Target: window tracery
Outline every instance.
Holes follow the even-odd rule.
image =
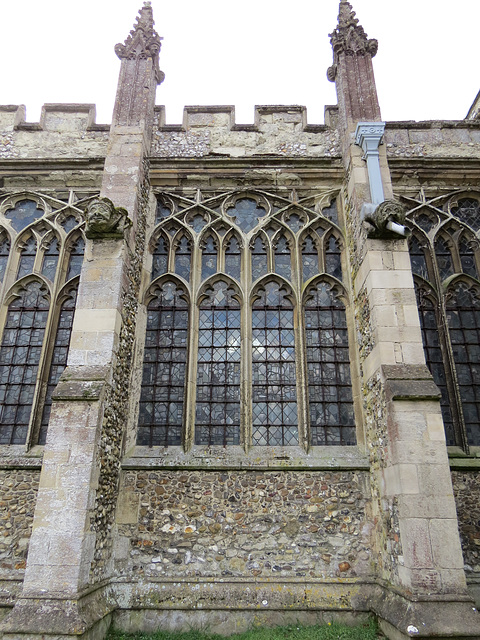
[[[415,282],[426,361],[441,392],[441,404],[446,433],[447,444],[460,446],[468,452],[469,446],[480,446],[480,313],[478,271],[480,257],[478,233],[480,229],[480,194],[471,193],[467,197],[455,194],[443,197],[443,209],[439,208],[442,202],[436,202],[435,212],[432,206],[412,212],[409,217],[413,233],[409,240],[410,256]]]
[[[5,321],[1,327],[0,376],[6,389],[0,400],[0,444],[45,444],[52,393],[66,364],[71,331],[78,279],[84,254],[83,213],[77,206],[81,201],[86,202],[88,197],[71,192],[65,200],[35,193],[25,192],[4,196],[0,201],[0,305],[6,307]]]
[[[147,325],[137,444],[147,446],[225,446],[230,445],[283,447],[293,445],[356,444],[346,322],[345,293],[340,283],[342,276],[341,230],[324,215],[319,203],[333,215],[332,195],[301,202],[275,195],[249,191],[240,193],[206,195],[197,193],[189,202],[185,194],[168,193],[158,196],[157,225],[152,234],[152,284],[146,293]],[[158,282],[167,283],[182,293],[175,298],[183,313],[182,345],[177,344],[167,325],[167,312],[175,315],[177,308],[159,302]],[[336,283],[335,293],[327,294],[328,308],[312,307],[313,293],[303,300],[306,286],[331,288],[332,276]],[[324,414],[312,428],[308,413],[308,386],[310,382],[312,397],[323,394],[318,402]],[[334,344],[318,344],[314,355],[305,348],[305,337],[312,328],[307,326],[306,316],[319,337]],[[324,379],[317,383],[307,370],[307,362],[325,369]],[[162,337],[183,352],[159,352],[159,341]],[[157,400],[157,394],[169,394],[173,388],[175,406],[171,411],[168,397]],[[172,373],[173,363],[179,366],[179,375]],[[303,281],[297,270],[303,265]],[[170,246],[164,232],[172,238]]]

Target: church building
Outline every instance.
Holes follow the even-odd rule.
[[[308,124],[304,106],[256,106],[254,124],[238,125],[231,106],[186,106],[182,125],[165,124],[165,108],[155,105],[156,88],[165,77],[159,66],[161,39],[155,30],[151,3],[145,2],[127,39],[114,47],[121,67],[112,123],[97,125],[92,104],[44,104],[39,123],[26,122],[24,105],[0,106],[0,635],[5,640],[103,640],[110,626],[124,631],[203,628],[228,635],[254,626],[339,621],[354,625],[375,616],[386,638],[480,638],[480,482],[480,93],[463,121],[383,122],[371,63],[379,46],[362,28],[349,1],[341,0],[337,25],[330,35],[333,57],[327,76],[336,86],[338,105],[325,107],[325,124]]]

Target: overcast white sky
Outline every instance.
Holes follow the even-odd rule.
[[[336,25],[339,0],[242,0],[238,2],[223,0],[152,0],[157,32],[164,38],[159,63],[167,78],[157,91],[157,104],[166,104],[167,123],[181,123],[183,106],[197,104],[231,104],[236,106],[236,122],[253,122],[253,104],[306,104],[310,123],[323,123],[323,105],[336,103],[335,87],[326,79],[326,70],[333,60],[328,35]],[[113,50],[115,44],[125,39],[144,0],[0,0],[0,58],[2,62],[0,81],[0,104],[27,104],[27,121],[38,121],[42,104],[49,102],[91,102],[97,104],[97,122],[110,123],[120,63]],[[379,48],[374,65],[383,119],[388,120],[463,119],[480,88],[478,68],[478,29],[480,14],[480,0],[350,0],[369,37],[378,38]]]

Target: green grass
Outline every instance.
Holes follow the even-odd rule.
[[[353,627],[348,627],[342,624],[334,623],[318,626],[311,626],[291,625],[283,627],[254,629],[231,637],[235,640],[375,640],[382,637],[375,622],[371,621],[365,624]],[[155,633],[125,633],[118,631],[110,631],[106,640],[224,640],[224,636],[196,630],[191,630],[187,632],[175,632],[159,631]]]

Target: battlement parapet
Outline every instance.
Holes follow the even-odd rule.
[[[26,105],[0,105],[0,158],[57,157],[92,156],[104,156],[109,135],[110,125],[96,123],[96,108],[94,104],[82,104],[74,103],[66,104],[50,103],[43,105],[39,122],[26,122]]]
[[[316,125],[308,125],[306,107],[297,105],[265,105],[255,106],[254,124],[238,124],[235,120],[235,108],[229,105],[224,106],[185,106],[182,125],[165,124],[165,107],[156,106],[152,148],[152,155],[158,157],[201,157],[209,155],[221,155],[234,157],[268,155],[316,157],[337,157],[340,153],[338,134],[336,130],[336,115],[337,107],[326,107],[326,124]]]

